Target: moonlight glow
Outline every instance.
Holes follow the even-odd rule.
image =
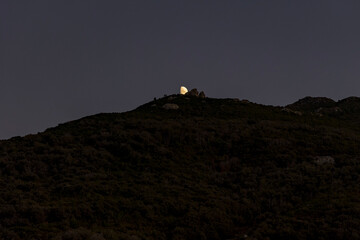
[[[188,92],[187,88],[183,86],[181,86],[180,90],[180,94],[184,95],[185,94]]]

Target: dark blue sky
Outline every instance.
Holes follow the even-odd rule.
[[[123,112],[134,108],[157,97],[178,92],[180,85],[205,91],[208,97],[234,97],[264,104],[285,105],[305,96],[326,96],[336,100],[354,95],[360,96],[360,13],[360,0],[291,1],[263,0],[194,1],[168,0],[151,1],[85,0],[0,0],[0,139],[42,131],[63,122],[101,112]]]

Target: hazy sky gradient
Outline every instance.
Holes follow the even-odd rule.
[[[164,94],[178,93],[180,85],[205,91],[208,97],[234,97],[264,104],[285,105],[305,96],[326,96],[336,100],[354,95],[360,96],[360,0],[326,0],[322,1],[306,0],[297,1],[257,0],[198,1],[164,0],[159,1],[77,0],[0,0],[0,139],[37,132],[64,122],[100,112],[121,112],[129,110]]]

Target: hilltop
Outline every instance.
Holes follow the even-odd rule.
[[[306,97],[301,99],[294,103],[287,106],[286,107],[290,109],[301,111],[309,113],[316,113],[319,115],[324,114],[329,115],[333,115],[354,114],[360,114],[360,98],[356,97],[350,97],[340,100],[337,102],[329,98],[321,97]]]
[[[194,96],[171,95],[145,104],[132,111],[123,113],[102,113],[59,125],[42,133],[0,141],[0,239],[220,239],[358,239],[360,235],[360,127],[360,98],[351,97],[337,102],[326,98],[305,98],[285,107],[275,107],[252,103],[246,100],[202,98]]]

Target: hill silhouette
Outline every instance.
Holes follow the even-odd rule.
[[[130,112],[98,114],[60,125],[37,134],[0,141],[0,239],[228,239],[360,239],[360,127],[360,99],[353,97],[336,102],[326,98],[306,98],[285,107],[266,106],[236,99],[217,99],[178,95],[171,95],[145,104]],[[174,106],[164,108],[165,103]]]

